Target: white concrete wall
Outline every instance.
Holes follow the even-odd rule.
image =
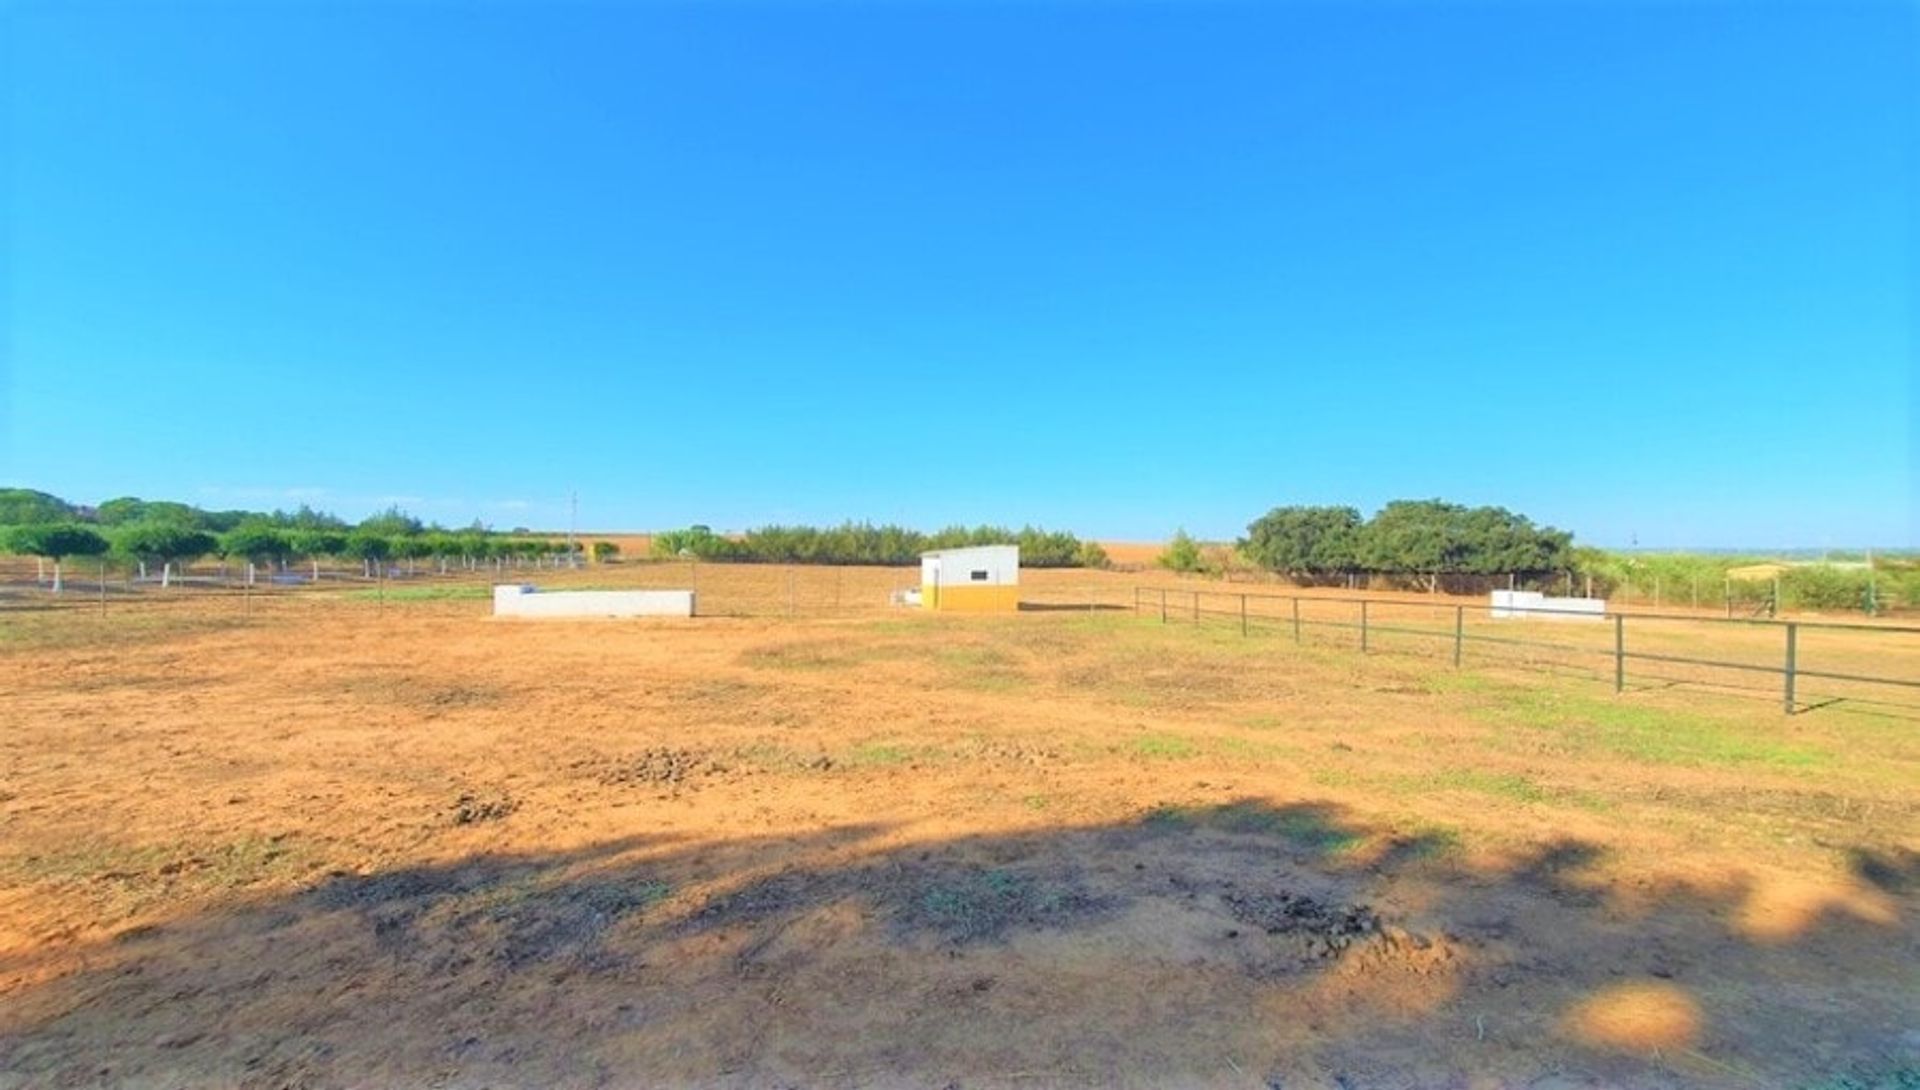
[[[540,592],[531,585],[497,585],[494,589],[494,615],[521,617],[628,617],[653,616],[692,617],[695,613],[695,592],[688,590],[582,591]]]
[[[922,585],[938,585],[1013,586],[1018,584],[1019,552],[1017,545],[994,545],[942,550],[922,554]],[[971,573],[975,571],[985,571],[988,577],[982,581],[972,580]]]
[[[1541,592],[1496,590],[1492,592],[1491,616],[1497,619],[1518,618],[1548,620],[1598,621],[1604,619],[1606,604],[1604,599],[1548,597]]]

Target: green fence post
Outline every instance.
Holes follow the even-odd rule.
[[[1784,710],[1786,715],[1793,715],[1795,711],[1796,670],[1797,666],[1797,624],[1789,621],[1786,626],[1784,685]]]
[[[1302,638],[1301,633],[1300,600],[1296,595],[1292,600],[1292,620],[1293,632],[1296,644],[1300,643]]]
[[[1464,616],[1464,607],[1460,605],[1455,605],[1456,619],[1454,637],[1453,664],[1456,669],[1462,665]]]
[[[1624,665],[1624,614],[1615,613],[1615,693],[1620,693],[1624,691],[1625,670]]]
[[[1362,599],[1359,604],[1360,608],[1360,652],[1365,653],[1368,649],[1368,604],[1366,600]]]

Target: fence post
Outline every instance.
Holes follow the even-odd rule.
[[[1167,603],[1167,592],[1163,587],[1160,592],[1160,619],[1163,624],[1167,623],[1168,618]]]
[[[1193,621],[1197,625],[1200,619],[1200,592],[1196,590],[1192,593],[1193,603]]]
[[[1364,654],[1368,649],[1368,602],[1364,598],[1359,602],[1360,610],[1360,651]]]
[[[1240,610],[1241,632],[1244,638],[1248,633],[1248,627],[1247,610],[1248,602],[1247,595],[1243,593],[1240,597]]]
[[[1784,686],[1784,710],[1786,715],[1793,715],[1795,711],[1796,670],[1797,666],[1797,622],[1786,622],[1786,631]]]
[[[102,617],[106,614],[107,607],[106,586],[106,566],[103,560],[100,565],[99,584],[99,601]]]
[[[1617,694],[1624,691],[1625,670],[1624,665],[1624,615],[1617,612],[1614,616],[1615,626],[1615,690]]]
[[[1292,601],[1292,621],[1293,633],[1296,644],[1300,644],[1302,639],[1301,632],[1300,603],[1298,596],[1293,596]]]
[[[1461,666],[1463,649],[1464,607],[1456,604],[1455,610],[1456,614],[1455,623],[1453,658],[1453,664],[1456,669]]]

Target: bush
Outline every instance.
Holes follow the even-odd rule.
[[[901,566],[915,564],[921,554],[930,550],[1011,543],[1020,547],[1022,566],[1032,568],[1085,566],[1087,560],[1097,560],[1101,567],[1107,562],[1104,551],[1082,542],[1072,534],[1029,527],[1016,531],[994,526],[965,527],[951,526],[929,535],[899,526],[849,522],[830,528],[773,525],[750,530],[737,540],[714,533],[708,526],[697,526],[655,534],[651,551],[655,557],[795,564],[863,564]]]
[[[1191,573],[1203,571],[1204,564],[1199,545],[1181,528],[1176,531],[1166,550],[1155,559],[1159,566],[1176,572]]]

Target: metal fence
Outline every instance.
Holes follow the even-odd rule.
[[[1418,649],[1449,655],[1454,668],[1464,665],[1470,648],[1506,651],[1488,664],[1565,666],[1610,675],[1615,692],[1626,692],[1631,681],[1756,691],[1752,679],[1773,678],[1765,688],[1777,694],[1786,715],[1844,701],[1920,712],[1920,627],[1890,624],[1704,617],[1609,610],[1599,614],[1529,607],[1520,618],[1496,617],[1493,606],[1455,602],[1422,603],[1403,598],[1280,594],[1135,586],[1132,605],[1136,615],[1157,615],[1163,623],[1221,621],[1237,625],[1242,635],[1279,632],[1300,643],[1332,633],[1359,652]],[[1808,640],[1818,641],[1821,661],[1808,662]],[[1540,633],[1551,625],[1551,639]]]

